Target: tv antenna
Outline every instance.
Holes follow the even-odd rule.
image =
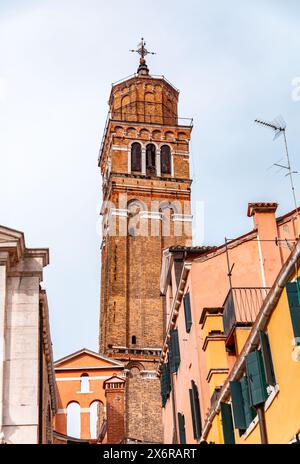
[[[297,203],[295,190],[293,178],[293,174],[297,174],[297,171],[293,171],[291,167],[289,154],[286,135],[286,123],[282,116],[277,116],[274,120],[270,122],[263,120],[255,119],[255,123],[259,124],[268,128],[272,129],[275,133],[273,140],[277,139],[282,133],[284,137],[285,152],[286,154],[287,164],[285,165],[277,163],[273,164],[281,169],[285,169],[287,172],[284,176],[289,176],[296,215],[296,223],[297,233],[299,236],[299,222],[300,214],[299,209]]]

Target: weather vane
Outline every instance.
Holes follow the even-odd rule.
[[[140,64],[138,70],[138,74],[146,74],[146,76],[149,72],[149,70],[146,64],[145,57],[146,55],[151,54],[153,55],[157,53],[149,51],[146,48],[146,42],[145,42],[143,37],[142,37],[137,49],[135,50],[133,49],[129,51],[131,52],[138,53],[140,56]]]

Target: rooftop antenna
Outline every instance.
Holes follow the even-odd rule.
[[[287,165],[280,164],[275,162],[274,165],[282,169],[286,169],[288,173],[284,176],[289,176],[295,209],[296,215],[296,230],[299,237],[299,222],[300,214],[299,209],[297,203],[295,189],[293,179],[293,174],[297,174],[297,171],[293,171],[291,167],[289,154],[286,135],[286,123],[282,116],[277,116],[274,120],[270,122],[257,119],[255,119],[255,123],[259,124],[268,128],[272,129],[275,133],[273,140],[277,139],[282,133],[284,137],[284,141],[287,163]]]

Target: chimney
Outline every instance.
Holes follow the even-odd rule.
[[[125,437],[125,380],[115,375],[108,379],[104,382],[103,387],[105,390],[106,403],[107,417],[107,444],[119,444],[123,442]]]
[[[263,278],[263,286],[271,287],[273,284],[282,266],[281,256],[279,246],[277,246],[275,241],[278,236],[278,232],[275,214],[278,206],[277,202],[258,202],[256,203],[249,203],[248,206],[247,216],[249,217],[253,216],[254,226],[257,230],[257,234],[259,257],[261,263]]]

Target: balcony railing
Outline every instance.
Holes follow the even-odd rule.
[[[264,300],[268,294],[269,288],[258,288],[254,287],[252,288],[232,288],[228,293],[224,303],[223,319],[224,333],[227,337],[231,334],[233,329],[237,326],[251,326],[255,320],[259,312]]]

